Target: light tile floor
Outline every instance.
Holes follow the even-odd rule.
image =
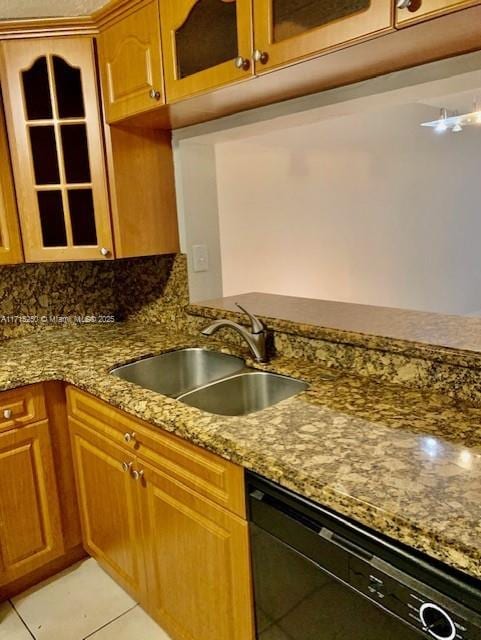
[[[169,636],[100,568],[96,561],[91,558],[79,563],[57,575],[0,605],[0,640],[73,640],[170,640]]]

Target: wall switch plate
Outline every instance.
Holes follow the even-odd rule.
[[[206,245],[192,245],[193,264],[193,268],[194,272],[203,272],[208,271],[209,267],[209,263],[208,250]]]

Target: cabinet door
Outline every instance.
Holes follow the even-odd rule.
[[[63,554],[63,542],[58,498],[48,425],[47,420],[30,426],[26,426],[0,434],[0,585],[4,585],[31,572]]]
[[[25,255],[27,262],[64,260],[103,259],[112,256],[112,248],[107,191],[92,40],[88,38],[70,38],[66,39],[39,39],[7,41],[2,43],[4,63],[4,94],[8,128],[11,140],[16,142],[11,147]]]
[[[145,592],[145,573],[143,563],[140,520],[137,492],[138,488],[131,476],[128,465],[133,464],[135,458],[122,448],[114,445],[108,440],[97,435],[77,421],[69,419],[84,544],[86,550],[104,566],[122,586],[137,599]]]
[[[143,6],[102,31],[98,39],[98,50],[106,118],[108,122],[113,122],[153,108],[164,103],[163,78],[162,74],[159,6],[156,0]]]
[[[166,92],[168,102],[209,90],[236,81],[246,79],[252,76],[252,27],[251,0],[162,0],[160,6]]]
[[[175,640],[253,640],[253,631],[247,522],[215,505],[150,465],[138,463],[142,467],[137,470],[143,472],[141,498],[146,549],[146,563],[150,599],[148,607],[151,613]]]
[[[434,17],[457,10],[480,4],[479,0],[475,1],[471,0],[405,0],[403,7],[396,10],[396,27],[408,26],[409,24]]]
[[[315,0],[254,0],[254,8],[256,73],[261,73],[274,67],[288,64],[358,40],[365,39],[393,29],[394,7],[392,0],[352,0],[319,2]]]
[[[11,264],[23,262],[23,258],[17,214],[16,202],[10,163],[10,155],[8,145],[6,127],[4,117],[2,100],[0,95],[0,264]]]

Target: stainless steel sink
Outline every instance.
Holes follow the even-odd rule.
[[[190,406],[198,408],[211,413],[228,416],[235,416],[246,415],[266,408],[295,395],[309,387],[305,382],[271,373],[258,371],[251,371],[236,375],[190,392],[177,398],[182,402]]]
[[[231,355],[199,348],[189,348],[170,352],[147,358],[114,369],[110,372],[123,379],[143,387],[171,397],[177,397],[186,392],[241,371],[246,368],[245,362],[241,358]]]

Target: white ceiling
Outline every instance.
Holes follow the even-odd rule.
[[[0,0],[0,20],[22,18],[48,17],[59,16],[72,16],[85,15],[106,4],[108,0]]]

